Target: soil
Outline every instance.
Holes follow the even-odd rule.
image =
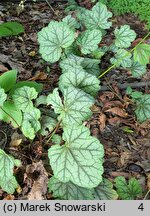
[[[139,198],[143,199],[147,191],[147,187],[148,177],[150,173],[150,121],[140,125],[136,120],[134,112],[135,108],[126,94],[124,89],[119,88],[118,85],[134,83],[145,82],[144,86],[138,88],[134,87],[135,90],[139,90],[145,93],[150,93],[150,89],[147,84],[150,80],[150,65],[146,74],[140,79],[136,79],[131,77],[130,71],[126,71],[119,68],[113,69],[101,79],[101,85],[107,87],[100,91],[95,104],[92,108],[93,114],[91,118],[86,124],[90,129],[92,134],[97,137],[104,146],[105,150],[104,169],[104,176],[113,182],[114,178],[121,175],[128,179],[135,177],[139,180],[143,188],[144,194]],[[38,52],[39,47],[37,40],[37,33],[53,19],[60,20],[65,14],[64,8],[66,7],[65,1],[52,4],[55,14],[45,2],[39,3],[27,2],[23,11],[18,14],[17,9],[18,3],[13,3],[9,1],[2,1],[0,4],[0,22],[11,21],[18,21],[22,23],[25,29],[25,33],[19,36],[4,38],[0,39],[0,72],[1,74],[10,69],[17,69],[18,73],[18,81],[25,80],[33,80],[44,84],[43,93],[47,94],[47,92],[52,91],[56,86],[61,72],[57,64],[50,65],[42,60]],[[22,161],[22,167],[14,170],[15,174],[20,185],[21,189],[12,196],[8,196],[8,194],[0,190],[0,199],[28,199],[31,194],[33,183],[37,178],[37,176],[42,175],[45,182],[47,177],[42,173],[47,172],[49,177],[53,174],[48,164],[47,152],[48,146],[44,145],[44,138],[39,135],[32,142],[24,138],[19,130],[14,130],[10,125],[0,122],[0,147]],[[143,37],[147,32],[144,24],[139,21],[137,17],[132,14],[128,14],[123,16],[114,17],[113,21],[114,27],[124,24],[129,24],[136,32],[139,38]],[[15,132],[21,137],[22,141],[18,146],[12,145],[12,138]],[[104,57],[101,70],[107,69],[111,64]],[[43,160],[44,168],[40,163],[39,165],[43,171],[37,171],[36,163],[38,163]],[[50,193],[45,192],[44,199],[54,199]],[[118,110],[111,112],[106,111],[111,108],[115,108]],[[110,43],[106,37],[104,43]],[[83,0],[82,5],[86,4],[88,2]],[[32,166],[31,169],[29,172],[29,166]],[[92,6],[89,3],[88,7]]]

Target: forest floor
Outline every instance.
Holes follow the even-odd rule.
[[[136,120],[134,112],[134,107],[126,94],[126,87],[130,86],[145,93],[150,93],[150,87],[147,85],[150,80],[150,65],[146,74],[140,79],[132,78],[130,71],[119,69],[113,69],[105,76],[101,80],[102,90],[99,91],[95,105],[92,107],[93,115],[90,120],[86,123],[91,130],[92,134],[97,137],[104,146],[105,150],[104,169],[105,169],[104,176],[112,181],[117,176],[124,176],[127,180],[134,176],[139,180],[146,194],[148,181],[150,183],[150,122],[139,124]],[[0,22],[7,21],[18,21],[24,25],[25,33],[19,36],[4,38],[0,39],[0,72],[1,74],[10,69],[17,69],[18,73],[18,80],[30,80],[42,83],[44,87],[42,92],[52,91],[57,85],[58,80],[61,73],[57,64],[50,65],[42,60],[38,52],[39,47],[37,40],[37,33],[53,19],[58,20],[65,16],[64,10],[66,3],[60,3],[52,5],[55,11],[55,15],[46,3],[26,3],[24,10],[18,16],[17,9],[17,4],[10,3],[4,4],[3,1],[0,5]],[[15,174],[20,185],[20,187],[14,195],[9,195],[0,189],[0,199],[27,199],[35,180],[41,175],[46,172],[51,176],[51,171],[48,167],[47,148],[42,146],[42,141],[43,137],[39,136],[32,142],[24,138],[18,130],[14,130],[10,125],[0,122],[0,148],[4,149],[15,157],[21,159],[23,166],[15,170]],[[133,30],[138,34],[137,38],[141,38],[146,35],[147,31],[144,27],[144,23],[142,23],[132,14],[121,16],[113,17],[113,28],[119,25],[126,24],[130,25]],[[107,59],[103,59],[102,67],[102,71],[106,70],[110,65]],[[52,195],[46,191],[44,199],[52,199]],[[106,37],[103,44],[111,43]],[[19,139],[22,139],[21,144],[17,145]],[[141,81],[145,86],[140,86]]]

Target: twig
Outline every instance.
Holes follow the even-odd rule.
[[[117,84],[117,87],[122,90],[128,88],[126,87],[137,88],[143,87],[150,86],[150,81],[148,82],[137,82],[139,83],[135,82],[137,83],[131,83]],[[101,91],[106,91],[110,89],[108,86],[102,86],[100,90]]]

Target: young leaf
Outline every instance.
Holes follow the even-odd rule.
[[[135,111],[138,121],[142,123],[143,122],[146,120],[150,119],[150,94],[146,94],[136,100],[136,103],[137,107]]]
[[[36,99],[35,104],[36,108],[37,107],[41,105],[46,105],[47,103],[47,96],[43,95],[41,95]]]
[[[22,115],[21,111],[17,109],[15,105],[9,101],[5,101],[2,107],[0,107],[0,120],[3,120],[5,122],[10,123],[12,124],[14,128],[16,128],[20,126],[22,122]]]
[[[23,25],[17,22],[13,22],[12,21],[8,22],[2,23],[0,25],[0,37],[5,37],[10,36],[17,35],[24,32],[24,28]]]
[[[87,58],[80,57],[72,54],[73,55],[69,55],[68,58],[65,59],[60,62],[60,67],[62,68],[63,72],[64,73],[70,70],[78,65],[79,66],[81,66],[81,71],[82,69],[82,68],[86,70],[89,73],[93,75],[98,76],[100,72],[99,71],[100,69],[99,68],[100,60]]]
[[[32,81],[21,81],[17,83],[11,88],[11,89],[9,93],[9,95],[13,96],[11,95],[13,95],[15,90],[22,87],[27,86],[27,87],[31,87],[35,88],[35,89],[39,94],[42,90],[43,86],[41,83],[39,83]]]
[[[146,72],[146,66],[145,65],[141,65],[141,64],[137,62],[133,62],[133,63],[130,69],[133,77],[138,78],[139,78],[145,74]]]
[[[142,44],[138,45],[134,51],[133,56],[134,54],[134,59],[135,61],[140,63],[141,65],[145,65],[149,63],[150,61],[150,45],[146,44]]]
[[[34,139],[35,136],[37,131],[39,131],[41,128],[40,122],[39,121],[41,114],[39,109],[35,108],[33,108],[33,109],[27,112],[25,112],[23,116],[22,129],[23,134],[30,139]]]
[[[102,35],[100,30],[93,29],[95,30],[86,30],[85,32],[81,33],[77,39],[77,45],[79,45],[81,49],[81,52],[84,54],[88,54],[97,49],[98,48],[98,44],[99,44],[102,38]]]
[[[17,108],[23,111],[24,112],[25,112],[29,111],[33,109],[33,104],[32,100],[36,98],[38,94],[35,89],[36,88],[30,87],[25,86],[20,88],[19,88],[15,90],[14,94],[12,96],[14,102]]]
[[[48,135],[48,133],[52,131],[55,127],[57,123],[57,122],[54,118],[47,116],[42,116],[41,121],[41,128],[40,133],[44,136]]]
[[[81,89],[87,93],[93,96],[95,96],[99,90],[100,88],[99,84],[100,84],[99,78],[98,80],[94,75],[88,74],[85,70],[81,69],[81,67],[76,66],[67,72],[61,75],[59,79],[59,87],[62,92],[65,88],[72,87],[76,87]]]
[[[1,149],[0,150],[0,185],[4,191],[6,191],[8,193],[13,194],[18,185],[18,184],[14,176],[13,175],[13,170],[15,165],[16,167],[16,164],[15,159],[11,156],[7,154]]]
[[[76,185],[71,182],[64,183],[60,181],[53,176],[49,181],[48,184],[49,192],[53,192],[53,196],[60,199],[67,200],[93,200],[93,196],[92,194],[93,190],[88,188],[89,189],[81,187],[80,187]]]
[[[62,19],[62,22],[66,23],[71,29],[75,30],[75,29],[80,27],[80,25],[76,20],[75,18],[74,18],[70,15],[67,16]]]
[[[129,25],[124,25],[119,28],[121,29],[116,28],[114,32],[116,40],[115,38],[115,45],[120,48],[126,48],[130,47],[132,41],[134,41],[136,37],[136,32],[135,34],[134,30],[131,30]]]
[[[113,188],[113,184],[108,180],[104,178],[102,182],[95,188],[94,189],[94,195],[93,193],[95,200],[116,200],[118,198],[118,194],[116,192]]]
[[[15,70],[11,70],[9,71],[8,71],[4,73],[0,76],[0,87],[4,89],[6,91],[4,92],[8,92],[15,84],[17,79],[17,71]]]
[[[48,95],[47,100],[48,104],[51,104],[57,114],[61,114],[60,115],[58,119],[61,120],[64,125],[80,124],[87,119],[92,115],[90,108],[93,104],[94,102],[94,98],[87,94],[83,91],[79,89],[72,87],[63,90],[64,101],[62,105],[61,99],[58,92],[58,88],[54,89],[53,93]]]
[[[74,41],[75,35],[74,31],[69,28],[64,22],[51,21],[48,26],[42,29],[38,34],[38,39],[40,46],[40,47],[39,51],[42,56],[42,58],[46,61],[53,63],[59,60],[62,53],[62,49],[65,48],[69,47]]]
[[[99,2],[92,8],[91,12],[90,10],[81,10],[79,17],[78,17],[85,26],[89,29],[100,29],[98,30],[105,29],[109,29],[111,27],[112,23],[107,21],[111,16],[112,18],[112,13],[108,11],[106,6],[103,4]]]
[[[116,64],[117,67],[121,66],[125,68],[130,67],[131,67],[132,64],[131,55],[129,52],[123,49],[119,49],[115,55],[116,56],[110,59],[110,60],[112,64]]]
[[[3,106],[4,103],[7,98],[7,93],[6,95],[4,89],[0,87],[0,106]]]
[[[142,191],[142,189],[138,181],[134,178],[132,178],[130,179],[128,185],[124,177],[120,176],[118,177],[116,177],[115,182],[116,182],[115,187],[117,188],[117,192],[119,196],[122,200],[132,200],[136,199],[137,196],[141,195]]]
[[[50,161],[51,166],[54,172],[55,177],[61,181],[65,183],[70,181],[77,185],[81,187],[85,187],[90,188],[95,187],[101,182],[102,178],[103,168],[102,164],[102,160],[104,153],[103,147],[97,138],[90,136],[90,130],[82,125],[77,126],[72,124],[64,128],[63,139],[65,142],[64,146],[56,145],[53,146],[49,149],[48,154]]]

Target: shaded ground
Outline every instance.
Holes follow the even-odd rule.
[[[135,79],[130,76],[130,72],[118,69],[114,69],[101,80],[102,86],[105,86],[107,90],[99,92],[96,104],[92,107],[93,115],[91,119],[87,122],[87,126],[91,129],[91,133],[97,137],[105,147],[105,160],[104,165],[105,171],[104,175],[112,181],[116,176],[124,175],[128,180],[131,176],[135,176],[141,183],[146,194],[147,186],[147,180],[150,169],[150,122],[140,125],[137,122],[133,113],[134,107],[129,99],[125,94],[125,89],[122,90],[117,87],[117,84],[145,82],[145,86],[135,90],[141,90],[145,93],[150,93],[147,83],[150,79],[150,69],[142,79]],[[57,86],[58,79],[61,73],[56,65],[52,66],[42,61],[38,53],[37,32],[44,26],[48,24],[51,19],[59,20],[63,17],[65,4],[60,4],[54,5],[54,9],[57,15],[54,15],[48,5],[44,3],[39,3],[31,4],[27,3],[24,11],[19,15],[17,15],[16,8],[16,4],[0,5],[0,21],[19,21],[25,26],[25,34],[18,37],[0,39],[0,72],[2,73],[10,69],[17,69],[19,74],[18,80],[35,80],[44,84],[44,91],[51,90]],[[0,123],[0,137],[1,139],[0,146],[16,157],[22,160],[23,166],[15,171],[19,183],[22,189],[13,196],[9,196],[0,189],[0,199],[25,199],[33,196],[35,184],[39,185],[43,182],[47,182],[47,174],[51,176],[51,171],[48,164],[47,153],[48,146],[43,146],[44,142],[43,137],[39,136],[32,143],[21,136],[19,131],[15,131],[8,124]],[[129,24],[136,32],[139,38],[143,37],[146,33],[144,26],[137,18],[132,15],[118,17],[113,19],[114,27],[123,24]],[[108,60],[104,57],[102,65],[102,70],[108,69],[109,65]],[[51,194],[45,193],[45,199],[52,199]],[[20,139],[24,140],[19,144],[15,141]],[[42,160],[47,172],[39,161]],[[104,43],[110,43],[106,37]],[[36,181],[38,176],[42,176],[40,180]],[[43,184],[43,191],[45,189]]]

